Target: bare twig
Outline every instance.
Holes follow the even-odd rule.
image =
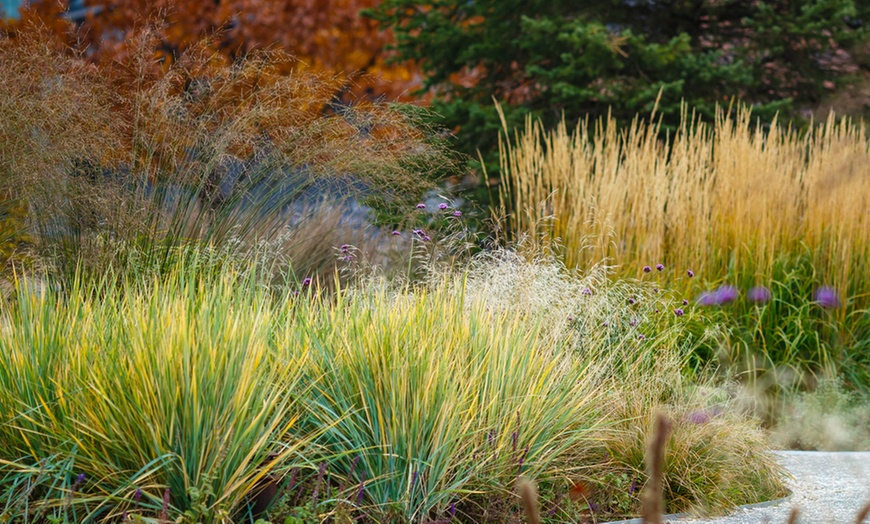
[[[870,515],[870,501],[868,501],[859,511],[856,517],[855,524],[862,524]]]

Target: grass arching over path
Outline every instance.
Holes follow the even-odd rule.
[[[318,520],[328,514],[376,522],[487,521],[504,519],[521,511],[513,490],[519,474],[536,479],[554,519],[636,513],[648,423],[656,410],[666,409],[677,422],[666,466],[668,509],[679,510],[692,505],[713,510],[777,496],[781,487],[757,425],[708,382],[693,383],[682,374],[693,343],[694,312],[677,318],[668,299],[634,283],[609,283],[602,273],[571,274],[549,259],[528,260],[505,251],[476,258],[467,270],[434,274],[429,282],[411,287],[374,278],[361,280],[331,296],[319,295],[313,286],[267,286],[256,273],[228,268],[204,274],[183,262],[166,277],[145,282],[132,279],[120,287],[80,281],[61,291],[20,289],[16,302],[3,306],[0,348],[0,506],[10,518],[49,516],[70,522],[120,520],[123,515],[188,522],[246,522],[245,505],[266,479],[278,479],[286,488],[273,516]],[[572,502],[566,495],[582,483],[585,497]]]

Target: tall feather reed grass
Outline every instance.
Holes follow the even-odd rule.
[[[725,359],[746,366],[770,371],[781,365],[796,373],[845,371],[852,386],[870,387],[866,355],[870,317],[870,236],[870,145],[863,126],[833,116],[802,133],[775,122],[767,128],[752,124],[751,111],[743,106],[721,110],[713,123],[702,122],[685,108],[679,130],[664,138],[654,114],[649,123],[637,118],[622,127],[612,118],[581,122],[572,130],[565,122],[550,131],[532,120],[512,134],[506,129],[500,145],[503,178],[502,207],[512,234],[559,243],[561,257],[569,267],[589,267],[605,260],[617,266],[617,276],[643,276],[642,267],[662,263],[666,269],[650,277],[689,296],[728,282],[744,291],[756,285],[772,289],[772,299],[766,304],[735,303],[721,315],[737,335]],[[814,302],[813,289],[822,285],[834,286],[844,298],[842,308],[824,311]],[[690,269],[698,277],[686,278]]]
[[[372,276],[323,294],[315,283],[300,290],[293,281],[278,285],[259,269],[239,270],[237,264],[214,265],[209,257],[178,256],[170,273],[146,279],[127,274],[119,287],[111,276],[101,281],[78,279],[62,289],[19,282],[15,302],[2,305],[0,322],[0,514],[12,520],[46,517],[77,522],[103,522],[128,517],[187,522],[251,522],[251,501],[269,478],[283,486],[269,518],[299,518],[304,505],[311,523],[330,518],[370,522],[507,521],[522,514],[516,481],[523,476],[541,483],[542,518],[580,521],[639,512],[639,492],[645,481],[643,458],[649,421],[661,409],[683,424],[675,429],[664,493],[668,509],[700,508],[712,511],[776,496],[781,490],[776,467],[765,455],[766,444],[753,419],[732,403],[710,379],[689,380],[682,374],[698,336],[688,327],[704,320],[696,312],[677,318],[671,309],[679,302],[633,282],[610,283],[603,267],[583,274],[567,270],[547,253],[530,260],[508,249],[475,256],[465,269],[430,269],[429,278],[415,284]],[[578,485],[591,486],[578,500],[567,495]],[[612,481],[630,477],[639,488]]]

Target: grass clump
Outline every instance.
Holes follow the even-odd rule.
[[[870,405],[859,395],[852,391],[846,390],[841,381],[834,379],[828,379],[819,383],[814,391],[800,393],[785,399],[784,414],[773,429],[774,441],[781,447],[800,449],[832,451],[870,451]]]
[[[283,304],[274,302],[254,278],[227,270],[208,278],[191,264],[177,266],[166,280],[126,281],[121,289],[103,282],[77,280],[64,292],[20,289],[15,302],[2,308],[0,371],[0,499],[3,516],[13,520],[49,518],[78,522],[112,521],[121,517],[170,515],[185,522],[230,522],[237,518],[265,476],[284,471],[291,464],[305,465],[299,454],[312,440],[298,428],[300,363],[305,354],[278,354],[269,337]]]
[[[323,241],[330,236],[340,237],[335,245],[353,242],[365,249],[365,229],[374,219],[360,203],[376,201],[387,207],[408,207],[431,183],[430,172],[450,168],[450,158],[410,112],[378,102],[335,103],[343,80],[305,71],[283,74],[292,58],[277,51],[253,52],[230,64],[196,46],[169,64],[153,63],[148,52],[155,47],[153,32],[144,31],[128,44],[130,51],[117,65],[92,65],[69,49],[59,49],[45,30],[33,28],[0,37],[0,66],[5,72],[0,82],[0,194],[3,198],[3,236],[8,260],[70,278],[78,271],[88,270],[97,278],[109,268],[147,273],[172,268],[171,254],[181,247],[197,244],[243,256],[265,242],[282,261],[293,260],[299,273],[331,275],[336,258]]]
[[[524,476],[541,483],[542,518],[587,521],[606,515],[638,514],[639,499],[616,479],[627,473],[641,487],[644,431],[656,410],[667,409],[676,416],[708,408],[721,409],[714,417],[676,429],[666,469],[668,509],[716,509],[775,496],[780,488],[775,466],[762,455],[766,445],[742,411],[701,396],[682,373],[697,338],[669,308],[672,300],[637,283],[610,283],[603,269],[585,275],[569,272],[548,256],[531,259],[504,250],[474,257],[468,269],[434,271],[416,286],[379,277],[361,278],[326,295],[314,283],[299,289],[294,282],[276,286],[262,271],[240,271],[231,264],[203,272],[196,257],[182,258],[168,276],[146,280],[127,278],[122,287],[83,279],[66,288],[19,289],[14,302],[3,307],[0,335],[0,403],[5,417],[0,423],[0,501],[8,518],[52,517],[97,522],[129,516],[197,522],[251,522],[258,492],[273,489],[269,518],[303,522],[363,520],[367,522],[512,521],[521,514],[516,481]],[[573,496],[581,484],[592,489]],[[605,502],[622,497],[622,506]]]

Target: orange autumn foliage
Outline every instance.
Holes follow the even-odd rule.
[[[58,35],[59,42],[81,51],[84,56],[97,63],[126,61],[131,51],[131,43],[141,31],[156,29],[154,57],[164,70],[185,51],[207,38],[209,42],[208,50],[227,64],[256,50],[275,49],[288,53],[297,59],[282,74],[294,69],[311,69],[319,73],[335,74],[346,79],[335,95],[340,98],[350,92],[354,95],[383,96],[392,100],[408,100],[422,82],[422,74],[411,64],[389,64],[387,46],[393,39],[392,32],[379,30],[377,22],[360,16],[360,10],[376,6],[381,0],[85,0],[87,15],[77,27],[63,17],[69,6],[69,0],[43,0],[23,9],[20,20],[11,22],[10,30],[28,27],[35,22],[48,27]]]

